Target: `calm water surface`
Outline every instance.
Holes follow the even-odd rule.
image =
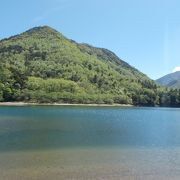
[[[49,106],[27,106],[23,107],[0,107],[0,179],[26,179],[30,178],[37,179],[60,179],[89,179],[155,179],[180,179],[180,109],[164,108],[131,108],[109,107],[71,107]]]

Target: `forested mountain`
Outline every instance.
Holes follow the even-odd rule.
[[[163,86],[169,87],[172,88],[179,88],[180,90],[180,71],[178,71],[173,73],[172,73],[165,76],[157,80],[157,83]]]
[[[154,106],[155,105],[170,105],[170,100],[164,97],[170,92],[157,86],[155,82],[150,79],[145,75],[136,69],[120,59],[112,52],[106,49],[96,48],[86,44],[81,44],[67,38],[55,30],[47,26],[32,28],[31,29],[21,34],[0,41],[0,101],[17,101],[38,102],[43,103],[47,102],[84,103],[118,103],[123,104],[146,105]],[[176,97],[177,102],[179,103],[179,90]]]

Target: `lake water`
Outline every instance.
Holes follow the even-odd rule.
[[[33,179],[37,180],[46,179],[116,179],[128,180],[139,179],[145,180],[148,179],[165,179],[169,180],[180,179],[180,109],[164,108],[104,107],[91,107],[35,106],[13,107],[6,107],[4,106],[0,108],[0,179],[5,180],[15,179],[20,180]]]

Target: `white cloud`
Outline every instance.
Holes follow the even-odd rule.
[[[174,72],[180,71],[180,66],[176,67],[175,67],[173,71]]]

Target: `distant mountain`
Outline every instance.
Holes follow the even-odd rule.
[[[109,50],[102,48],[96,48],[87,44],[81,44],[67,38],[63,35],[55,30],[47,26],[35,27],[23,33],[0,41],[0,101],[12,101],[45,102],[50,102],[83,103],[115,103],[141,105],[149,105],[153,106],[160,103],[158,92],[158,88],[155,82],[139,71],[122,60]]]
[[[180,71],[178,71],[173,73],[172,73],[165,76],[155,81],[157,82],[157,83],[163,86],[169,87],[172,88],[180,88]]]

